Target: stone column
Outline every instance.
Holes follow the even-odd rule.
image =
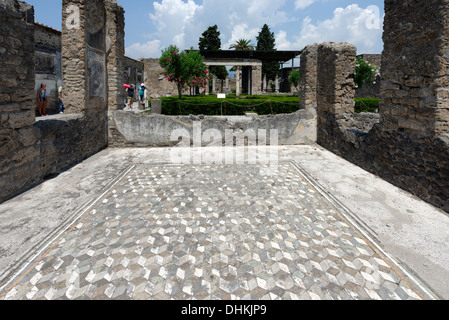
[[[251,91],[254,96],[261,93],[262,72],[262,65],[257,65],[259,66],[254,66],[252,67],[251,84],[252,88]]]
[[[205,93],[206,96],[209,95],[209,88],[210,80],[206,80]],[[208,77],[210,78],[209,66],[207,64],[206,69],[208,72]]]
[[[314,44],[306,47],[303,51],[300,58],[300,105],[301,109],[309,109],[313,108],[316,109],[317,105],[317,95],[316,97],[317,89],[317,56],[318,44]]]
[[[217,79],[215,75],[213,75],[212,78],[212,93],[215,94],[216,88],[216,79]]]
[[[381,100],[380,111],[384,128],[395,130],[405,130],[418,135],[431,136],[449,132],[449,39],[447,35],[449,28],[449,6],[446,0],[431,0],[427,1],[409,0],[399,1],[385,0],[385,12],[386,12],[383,38],[385,43],[382,60],[382,67]]]
[[[93,112],[107,109],[107,79],[106,56],[106,13],[105,0],[63,0],[62,7],[62,56],[63,78],[63,86],[66,110],[67,113]]]
[[[262,90],[263,92],[267,92],[267,76],[265,73],[263,77]]]
[[[353,80],[353,76],[355,68],[356,52],[356,46],[346,43],[340,43],[326,42],[318,46],[317,65],[317,91],[318,143],[323,146],[333,150],[333,130],[339,130],[339,121],[342,116],[346,114],[354,114],[355,85]]]
[[[238,98],[240,94],[240,66],[236,66],[236,97]]]

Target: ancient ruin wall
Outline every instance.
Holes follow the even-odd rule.
[[[0,74],[0,188],[0,201],[17,190],[35,182],[36,178],[33,172],[39,170],[40,164],[38,160],[40,155],[40,149],[37,143],[39,139],[39,133],[33,126],[35,122],[34,103],[35,99],[34,90],[34,8],[23,2],[1,0],[0,5],[0,19],[2,23],[0,27],[0,63],[2,70]]]
[[[332,62],[346,65],[353,69],[353,62],[340,54],[335,54],[321,46],[318,61],[318,142],[325,147],[337,154],[432,204],[449,212],[449,136],[448,132],[449,74],[446,69],[449,64],[447,53],[449,42],[446,34],[449,29],[449,4],[443,0],[435,0],[424,2],[416,0],[400,1],[387,0],[384,5],[386,10],[382,70],[382,98],[380,108],[380,122],[374,125],[369,132],[358,129],[354,124],[353,117],[341,99],[344,93],[353,91],[354,85],[345,79],[340,72],[333,73]],[[415,12],[423,12],[422,16],[417,16]],[[332,75],[326,79],[323,74]]]
[[[123,84],[125,83],[124,64],[123,58],[125,54],[125,40],[124,42],[125,33],[124,29],[125,25],[124,9],[115,1],[108,0],[106,3],[106,52],[108,81],[107,85],[108,93],[108,106],[109,110],[115,110],[123,108],[124,94]]]
[[[98,83],[92,83],[99,71],[104,70],[103,78],[107,80],[106,69],[106,60],[101,58],[101,50],[97,50],[94,55],[71,59],[70,55],[63,56],[61,63],[67,67],[64,71],[64,99],[67,113],[50,118],[35,118],[35,74],[34,70],[35,42],[34,8],[26,3],[14,0],[0,0],[0,16],[2,23],[0,27],[0,64],[2,65],[0,93],[0,191],[0,203],[41,182],[47,177],[58,173],[96,153],[107,146],[107,91],[103,95],[106,99],[101,99]],[[85,5],[83,1],[63,1],[63,11],[66,17],[71,11],[65,6],[74,5],[80,10],[80,27],[98,21],[94,12],[105,12],[104,1],[98,0],[89,0],[90,5]],[[89,52],[89,43],[106,43],[106,38],[102,39],[101,31],[90,38],[76,38],[82,34],[89,35],[76,29],[70,30],[63,28],[62,38],[64,49],[71,50],[86,48],[85,53]],[[87,11],[91,11],[90,16],[85,15]],[[81,81],[87,81],[87,85],[82,84]],[[79,69],[83,65],[85,69]]]
[[[442,0],[419,1],[415,0],[397,1],[387,0],[385,4],[386,15],[383,38],[385,43],[382,62],[383,72],[381,111],[385,126],[392,130],[403,129],[421,135],[433,136],[436,134],[449,133],[449,58],[448,54],[449,42],[447,35],[449,24],[449,6],[447,2]]]
[[[301,55],[300,60],[300,72],[301,76],[300,81],[300,103],[301,109],[308,109],[312,108],[316,109],[317,105],[317,98],[316,94],[317,88],[317,55],[318,45],[316,44],[305,47]]]

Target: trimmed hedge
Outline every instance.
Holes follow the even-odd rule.
[[[244,96],[237,100],[234,96],[229,96],[225,99],[219,99],[214,95],[210,96],[190,97],[184,97],[180,100],[176,97],[160,98],[162,101],[162,114],[167,115],[188,115],[192,114],[196,115],[200,114],[207,115],[244,115],[248,112],[254,112],[260,115],[291,113],[295,112],[300,109],[298,96]]]
[[[355,112],[358,113],[367,112],[374,113],[378,113],[379,103],[379,99],[375,98],[355,98]]]
[[[159,98],[162,102],[162,114],[167,115],[200,115],[244,115],[248,112],[254,112],[260,115],[292,113],[299,110],[299,96],[242,96],[238,99],[231,95],[224,99],[219,99],[214,95],[208,96],[185,96],[180,101],[178,97],[171,97]],[[367,112],[377,113],[379,106],[379,99],[373,98],[355,98],[355,113]],[[150,99],[149,104],[152,104]]]

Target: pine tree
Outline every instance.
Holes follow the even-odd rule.
[[[261,31],[257,37],[256,36],[257,41],[257,45],[256,50],[261,51],[265,51],[272,52],[276,51],[275,44],[275,40],[274,33],[270,32],[270,30],[267,24],[264,24]],[[262,66],[262,73],[267,75],[267,80],[275,80],[277,74],[279,74],[279,69],[280,67],[279,62],[274,61],[272,62],[264,62]]]
[[[199,51],[216,50],[221,50],[221,39],[219,38],[220,34],[218,30],[218,26],[214,25],[209,27],[205,32],[203,32],[202,36],[199,40]],[[228,74],[226,67],[222,66],[210,66],[210,72],[216,76],[219,80],[224,80]]]

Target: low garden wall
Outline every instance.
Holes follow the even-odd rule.
[[[116,147],[162,147],[173,146],[179,143],[178,138],[172,136],[176,130],[187,132],[192,138],[194,126],[200,127],[202,134],[210,129],[215,129],[223,138],[222,143],[225,143],[226,130],[232,130],[235,137],[252,131],[258,134],[260,130],[267,130],[267,142],[273,130],[277,130],[278,141],[279,145],[311,144],[316,142],[316,109],[308,109],[289,114],[284,114],[260,116],[256,115],[244,116],[169,116],[157,114],[138,113],[123,111],[112,111],[109,135],[109,146]],[[209,146],[209,141],[203,141],[202,146]]]

